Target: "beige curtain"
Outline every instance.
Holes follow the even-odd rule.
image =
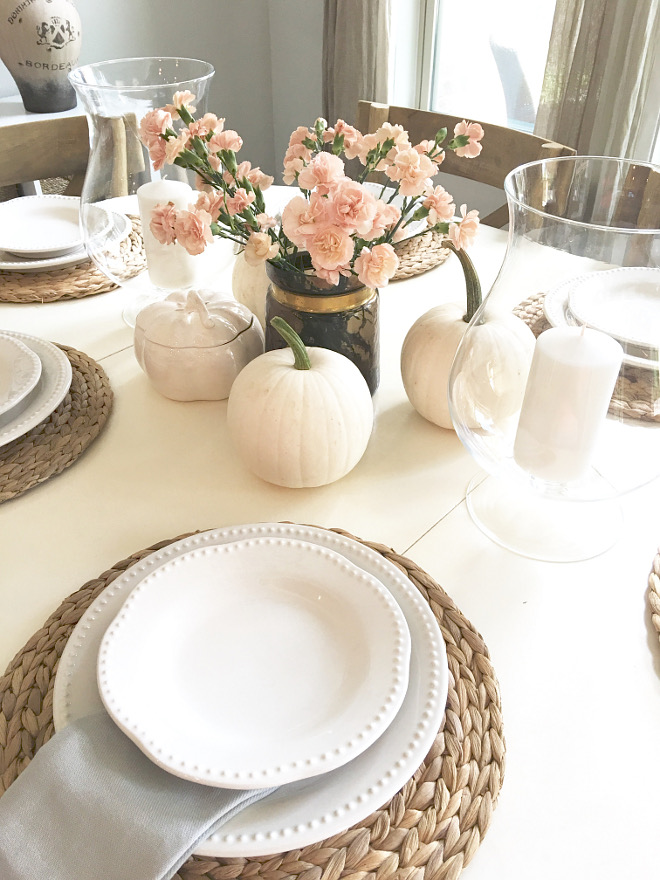
[[[323,79],[323,115],[332,125],[339,117],[350,124],[355,124],[358,99],[388,103],[388,97],[390,0],[324,0]]]
[[[620,156],[648,160],[658,130],[657,79],[660,74],[660,0],[557,0],[549,51],[534,133],[575,148],[581,154]]]

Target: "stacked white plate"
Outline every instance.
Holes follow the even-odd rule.
[[[268,523],[219,529],[178,541],[135,564],[106,588],[80,619],[61,657],[54,688],[54,721],[57,731],[83,716],[105,710],[150,759],[171,773],[207,785],[243,789],[276,787],[268,797],[246,808],[196,850],[197,854],[220,857],[263,855],[306,846],[352,826],[386,803],[413,774],[433,743],[444,713],[449,681],[445,645],[433,613],[410,580],[380,554],[354,540],[314,527]]]
[[[0,270],[16,272],[39,272],[76,265],[88,259],[79,222],[80,201],[78,197],[54,194],[19,197],[0,204]],[[114,244],[121,242],[131,232],[131,223],[128,217],[120,213],[106,211],[103,215],[103,225],[94,233],[102,239],[105,235]]]
[[[544,300],[544,311],[547,319],[554,326],[584,325],[605,332],[620,342],[624,351],[624,363],[639,367],[656,368],[660,346],[660,269],[647,267],[621,267],[588,273],[569,279],[547,294]]]
[[[4,446],[27,432],[44,420],[54,411],[64,398],[71,384],[72,374],[71,364],[63,351],[51,342],[27,334],[10,331],[0,331],[0,447]]]

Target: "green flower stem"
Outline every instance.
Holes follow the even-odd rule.
[[[467,309],[463,319],[468,324],[482,303],[482,297],[481,288],[476,269],[472,261],[464,249],[458,249],[448,239],[443,242],[443,246],[447,248],[456,254],[461,264],[464,273],[466,286]]]
[[[294,369],[307,370],[311,369],[311,364],[307,350],[301,338],[282,317],[276,316],[271,319],[270,324],[282,337],[287,343],[293,352],[294,356]]]

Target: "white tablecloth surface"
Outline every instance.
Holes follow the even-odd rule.
[[[117,561],[153,543],[194,530],[255,521],[288,520],[342,528],[362,538],[382,542],[411,557],[443,586],[486,639],[501,686],[508,769],[491,829],[464,877],[474,880],[621,880],[653,880],[660,870],[657,842],[660,819],[660,762],[656,751],[660,727],[660,644],[644,604],[647,579],[660,538],[659,489],[657,482],[624,498],[625,523],[618,545],[594,560],[570,564],[543,563],[517,556],[489,541],[470,520],[464,501],[468,480],[480,470],[453,433],[425,422],[409,405],[401,381],[398,358],[405,333],[418,316],[437,303],[465,296],[460,264],[453,256],[444,266],[382,290],[382,382],[376,397],[376,427],[364,458],[350,474],[334,485],[308,490],[289,490],[266,484],[246,470],[232,449],[225,424],[226,402],[176,403],[158,395],[139,368],[132,351],[132,331],[122,322],[122,307],[131,295],[128,288],[81,300],[29,305],[0,304],[0,328],[24,331],[78,348],[102,363],[116,395],[111,418],[98,440],[67,471],[0,507],[0,664],[3,668],[64,598]],[[471,254],[487,291],[504,257],[506,233],[483,227]],[[227,268],[217,276],[217,288],[230,292],[231,274]]]

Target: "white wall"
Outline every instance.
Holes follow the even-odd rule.
[[[226,125],[237,130],[245,142],[238,158],[247,159],[268,173],[279,175],[283,153],[290,133],[298,124],[311,124],[321,112],[321,56],[323,7],[322,0],[182,0],[178,3],[153,4],[150,0],[74,0],[82,20],[82,48],[79,64],[132,56],[177,55],[203,59],[213,64],[216,71],[211,87],[208,109],[227,120]],[[0,62],[0,96],[18,93],[14,82],[5,66]]]

